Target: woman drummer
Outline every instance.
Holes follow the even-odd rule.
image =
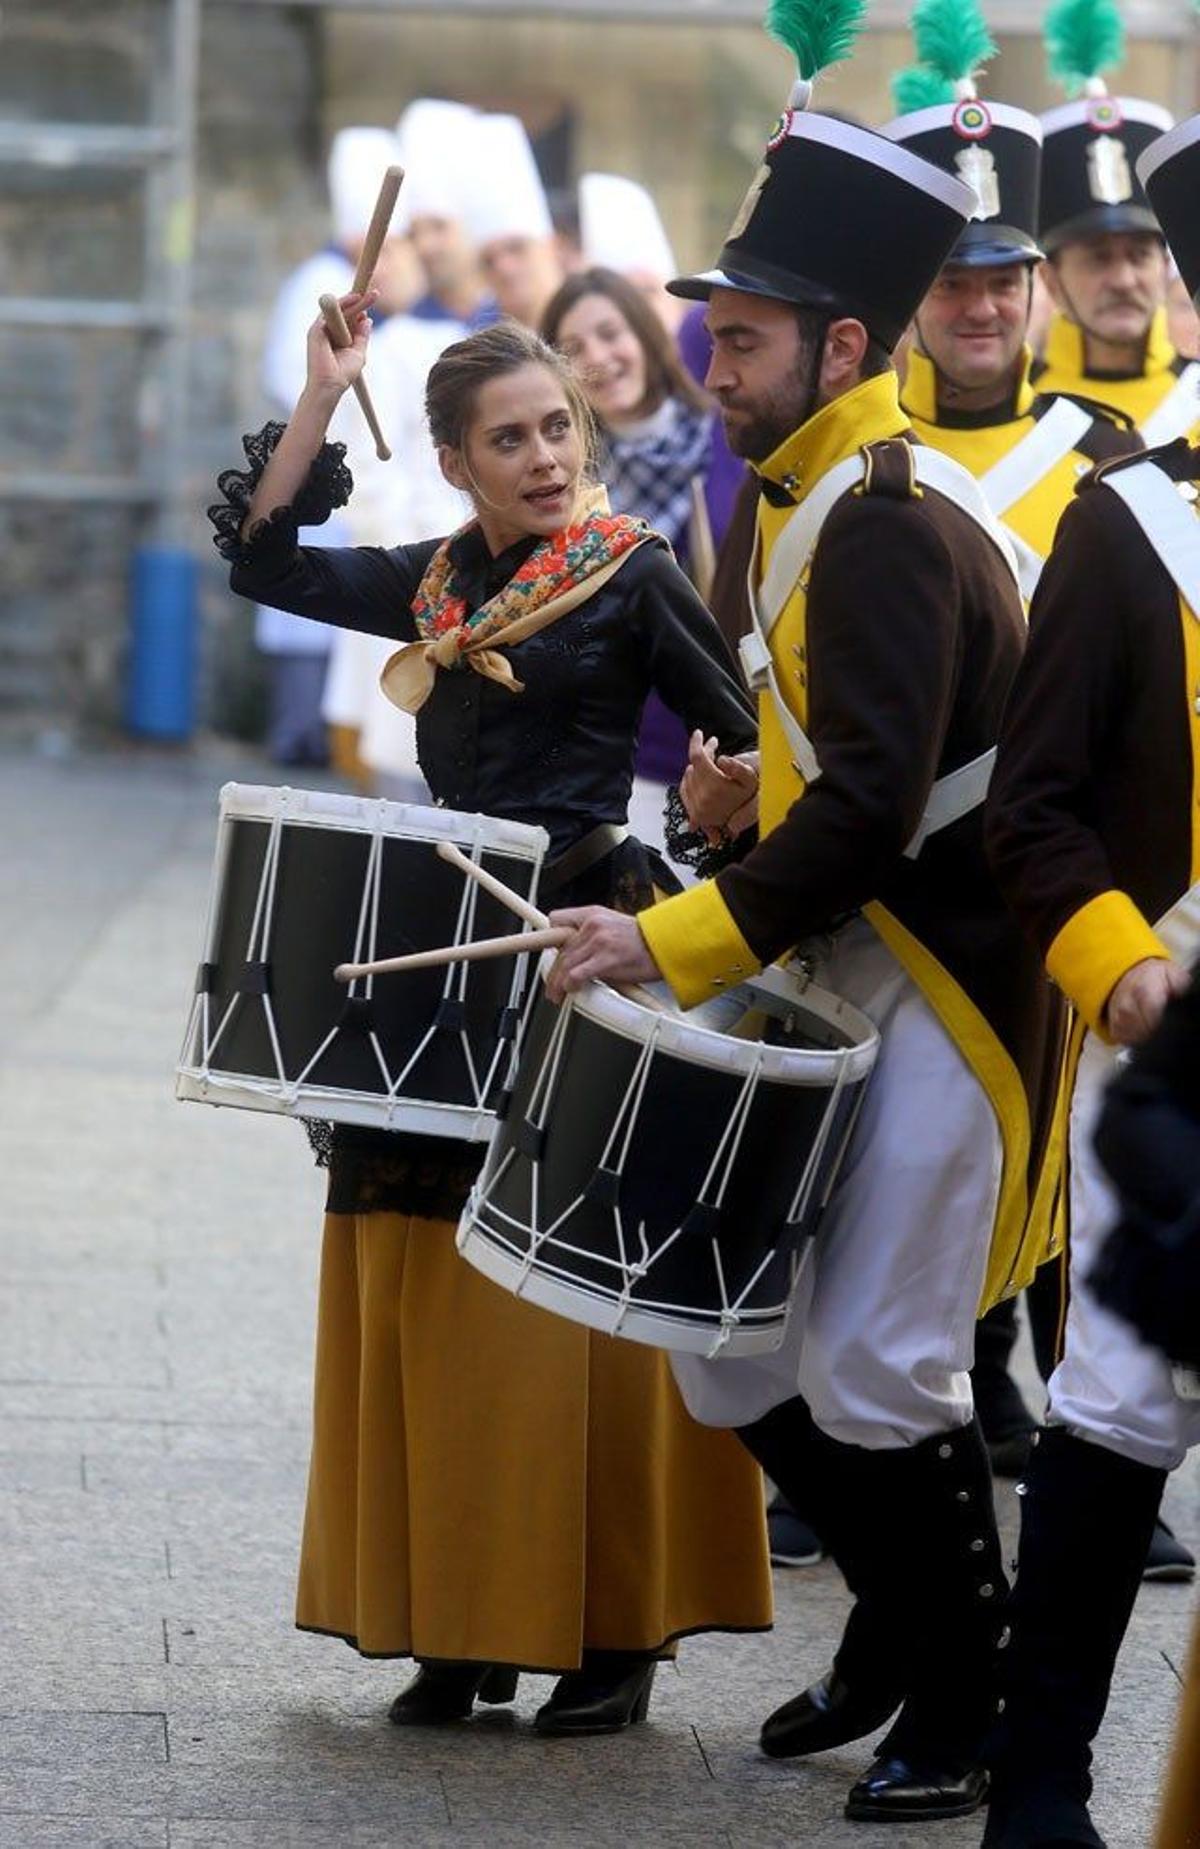
[[[734,1437],[690,1422],[662,1352],[588,1331],[505,1294],[458,1258],[452,1234],[483,1150],[427,1136],[334,1127],[319,1302],[313,1450],[296,1614],[300,1627],[343,1637],[366,1656],[415,1656],[420,1671],[391,1707],[395,1722],[429,1724],[467,1716],[476,1700],[510,1701],[520,1667],[559,1674],[535,1724],[542,1733],[610,1732],[644,1716],[656,1661],[690,1631],[765,1629],[772,1617],[760,1475]],[[475,516],[448,540],[392,548],[298,549],[295,528],[345,503],[352,485],[337,448],[323,441],[332,411],[364,363],[369,297],[344,302],[355,344],[335,352],[319,321],[309,335],[308,380],[290,422],[246,441],[250,470],[221,476],[225,505],[212,511],[235,591],[283,609],[408,643],[388,667],[388,691],[417,715],[419,762],[439,804],[545,826],[551,845],[539,892],[556,904],[646,905],[672,876],[624,827],[640,712],[652,688],[687,722],[734,751],[753,742],[753,720],[718,630],[662,541],[641,522],[608,514],[603,492],[587,480],[589,418],[567,363],[526,329],[501,323],[450,347],[429,373],[426,409],[444,475],[471,499]]]

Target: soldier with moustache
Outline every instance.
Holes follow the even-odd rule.
[[[1052,73],[1085,94],[1044,114],[1040,241],[1049,258],[1042,274],[1055,303],[1035,384],[1040,392],[1083,395],[1107,404],[1131,418],[1148,447],[1200,432],[1200,362],[1186,360],[1171,346],[1165,305],[1172,270],[1162,230],[1137,174],[1138,157],[1172,124],[1172,115],[1155,103],[1109,92],[1101,72],[1120,58],[1121,22],[1110,0],[1069,0],[1048,15],[1046,34]]]
[[[1084,400],[1037,392],[1029,380],[1034,357],[1028,339],[1035,270],[1043,258],[1037,239],[1042,133],[1038,119],[1026,111],[979,97],[972,65],[992,47],[974,0],[964,0],[958,11],[963,61],[930,69],[928,58],[947,48],[947,34],[929,48],[923,42],[920,16],[913,22],[922,63],[893,80],[897,103],[922,90],[945,90],[945,99],[907,109],[882,132],[975,187],[977,209],[915,315],[900,400],[918,437],[955,459],[975,476],[994,514],[1004,523],[1019,557],[1023,594],[1031,598],[1063,511],[1092,464],[1142,448],[1127,419]],[[1008,1369],[1017,1336],[1016,1298],[1006,1298],[980,1322],[973,1382],[977,1407],[996,1474],[1018,1476],[1024,1469],[1036,1423]],[[1039,1361],[1047,1376],[1054,1364],[1060,1309],[1056,1270],[1044,1270],[1028,1300]],[[1059,1140],[1047,1137],[1035,1207],[1048,1231],[1057,1188]],[[1164,1532],[1165,1553],[1180,1545]]]
[[[1004,702],[1024,644],[1025,621],[1012,551],[968,472],[911,439],[889,356],[971,214],[976,198],[961,182],[879,135],[806,110],[801,79],[712,272],[671,285],[706,302],[714,355],[708,376],[733,448],[753,463],[761,483],[750,663],[759,692],[762,768],[759,845],[711,880],[628,921],[594,906],[555,915],[575,930],[550,979],[558,997],[594,978],[665,980],[688,1008],[798,946],[819,980],[864,1008],[882,1031],[881,1055],[845,1170],[802,1272],[784,1348],[754,1361],[674,1360],[688,1408],[704,1423],[733,1425],[795,1508],[824,1537],[857,1599],[832,1669],[765,1723],[761,1743],[772,1756],[802,1755],[863,1737],[898,1717],[846,1802],[853,1819],[928,1819],[970,1812],[986,1795],[980,1757],[1006,1597],[987,1454],[973,1415],[969,1379],[977,1306],[1027,1276],[1035,1259],[1022,1245],[1049,1007],[1036,956],[1009,919],[983,862],[981,806]],[[904,1504],[905,1524],[885,1527],[877,1511]]]
[[[1022,1510],[1022,1528],[1003,1713],[993,1753],[994,1795],[985,1842],[990,1849],[1102,1843],[1089,1814],[1091,1744],[1102,1720],[1115,1661],[1130,1616],[1167,1474],[1200,1439],[1198,1382],[1182,1376],[1098,1300],[1090,1275],[1117,1208],[1092,1146],[1092,1130],[1121,1046],[1139,1042],[1153,1030],[1169,997],[1185,987],[1200,940],[1200,524],[1197,511],[1200,450],[1180,441],[1106,466],[1085,481],[1067,515],[1032,607],[1030,646],[1013,692],[989,807],[988,838],[993,864],[1015,913],[1040,946],[1049,972],[1076,1007],[1069,1151],[1070,1295],[1062,1359],[1051,1380],[1047,1429],[1036,1448]],[[1200,184],[1200,117],[1148,146],[1138,172],[1192,290],[1200,286],[1200,237],[1194,207]]]

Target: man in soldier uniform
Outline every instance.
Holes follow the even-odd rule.
[[[1025,597],[1031,597],[1061,515],[1092,464],[1143,448],[1128,419],[1087,401],[1035,391],[1029,380],[1033,356],[1027,340],[1034,271],[1042,256],[1036,240],[1042,131],[1035,116],[973,95],[905,114],[882,132],[976,186],[980,204],[915,316],[901,400],[917,435],[970,469],[1017,548]],[[1014,1298],[997,1305],[979,1324],[973,1380],[976,1402],[996,1474],[1020,1475],[1026,1464],[1035,1422],[1007,1368],[1018,1335]],[[1057,1265],[1042,1271],[1028,1301],[1039,1360],[1047,1376],[1054,1364],[1061,1308]],[[1194,1571],[1193,1555],[1160,1519],[1147,1561],[1147,1577],[1188,1580]],[[1056,1193],[1059,1147],[1054,1140],[1047,1146],[1037,1210],[1048,1214]]]
[[[1162,232],[1137,175],[1135,161],[1173,122],[1167,110],[1141,99],[1101,94],[1066,103],[1043,116],[1041,242],[1050,257],[1043,275],[1057,307],[1047,332],[1042,366],[1034,379],[1040,392],[1071,393],[1104,401],[1133,420],[1147,446],[1168,442],[1200,426],[1200,363],[1187,361],[1170,345],[1165,306],[1171,268]]]
[[[803,1270],[784,1348],[758,1360],[675,1359],[683,1396],[701,1421],[735,1426],[795,1508],[824,1538],[858,1599],[832,1670],[765,1723],[762,1745],[773,1756],[802,1755],[867,1735],[901,1712],[846,1807],[855,1819],[932,1818],[969,1812],[985,1795],[979,1757],[1005,1595],[986,1450],[973,1419],[969,1379],[977,1305],[1028,1276],[1032,1256],[1021,1248],[1035,1130],[1031,1100],[1045,1055],[1049,999],[1034,956],[1008,918],[983,864],[981,804],[1003,704],[1023,646],[1025,623],[1012,552],[970,475],[929,448],[912,446],[888,357],[971,212],[975,194],[908,150],[856,126],[805,112],[802,82],[772,139],[715,270],[672,286],[707,301],[714,354],[708,376],[732,447],[755,465],[762,486],[755,579],[759,626],[748,650],[761,705],[760,845],[708,882],[628,920],[596,907],[557,915],[575,929],[551,981],[558,996],[594,977],[665,979],[687,1008],[801,944],[819,980],[863,1009],[882,1031],[881,1055],[842,1177]],[[904,1504],[904,1525],[879,1523],[877,1510]]]
[[[1167,1474],[1200,1437],[1196,1380],[1180,1381],[1163,1357],[1098,1301],[1091,1279],[1096,1256],[1115,1215],[1115,1204],[1092,1147],[1092,1129],[1118,1047],[1147,1037],[1200,947],[1200,523],[1196,512],[1200,451],[1179,440],[1148,455],[1108,464],[1087,480],[1066,516],[1032,608],[1030,646],[1014,688],[989,807],[988,837],[993,864],[1014,910],[1043,951],[1048,972],[1076,1005],[1069,1149],[1070,1291],[1063,1357],[1051,1380],[1047,1430],[1036,1447],[1025,1497],[1004,1706],[994,1750],[994,1795],[985,1842],[992,1849],[1103,1843],[1088,1814],[1090,1747],[1103,1716],[1115,1660],[1129,1619]],[[1194,206],[1200,184],[1200,117],[1153,141],[1138,168],[1192,291],[1200,284],[1200,240]]]
[[[918,436],[956,459],[977,478],[994,514],[1004,522],[1019,553],[1024,593],[1031,597],[1060,518],[1080,478],[1093,464],[1142,446],[1129,432],[1128,420],[1092,404],[1034,390],[1029,380],[1033,356],[1027,341],[1034,270],[1043,256],[1036,239],[1042,134],[1039,122],[1027,112],[975,96],[901,116],[882,131],[898,143],[977,186],[979,206],[916,314],[901,399]]]

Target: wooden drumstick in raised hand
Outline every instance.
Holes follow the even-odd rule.
[[[319,299],[319,305],[332,345],[339,350],[351,346],[353,338],[337,297],[331,294],[322,294]],[[353,381],[353,388],[374,441],[377,456],[382,461],[390,460],[392,453],[384,438],[365,380],[360,376]]]
[[[383,244],[386,238],[404,175],[403,167],[394,164],[385,170],[370,223],[364,239],[350,293],[362,295],[370,285]]]

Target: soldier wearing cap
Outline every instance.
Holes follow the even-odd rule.
[[[919,437],[955,458],[976,477],[995,515],[1004,522],[1018,552],[1024,593],[1031,597],[1058,523],[1079,479],[1093,464],[1142,447],[1125,420],[1096,405],[1034,388],[1029,378],[1034,358],[1027,339],[1034,269],[1043,259],[1036,237],[1042,133],[1037,119],[1023,110],[973,96],[903,115],[883,129],[890,138],[975,185],[980,203],[915,316],[901,400]]]
[[[1082,0],[1069,0],[1048,15],[1047,36],[1052,73],[1084,94],[1044,114],[1040,241],[1049,258],[1043,276],[1056,304],[1035,383],[1042,392],[1068,392],[1101,400],[1131,418],[1148,447],[1170,441],[1200,425],[1200,364],[1183,359],[1170,344],[1165,306],[1171,268],[1161,227],[1138,175],[1138,158],[1173,123],[1169,112],[1150,101],[1109,92],[1101,71],[1120,60],[1121,26],[1115,7],[1090,0],[1085,18],[1076,19]]]
[[[753,584],[758,626],[744,654],[760,692],[760,844],[712,880],[647,911],[631,928],[600,907],[557,914],[575,928],[550,982],[557,995],[594,977],[665,979],[688,1008],[797,946],[821,981],[865,1010],[881,1029],[881,1056],[843,1175],[802,1272],[784,1348],[754,1361],[675,1360],[687,1404],[702,1422],[732,1425],[836,1558],[858,1600],[831,1670],[766,1722],[761,1743],[772,1756],[803,1755],[871,1734],[900,1711],[846,1805],[854,1819],[930,1819],[971,1811],[987,1790],[980,1757],[1005,1594],[986,1451],[973,1416],[969,1377],[977,1306],[1027,1276],[1034,1257],[1024,1249],[1036,1085],[1047,1042],[1047,987],[984,868],[981,806],[1003,706],[1024,642],[1025,622],[1012,551],[968,472],[911,439],[889,356],[975,207],[964,183],[877,134],[807,111],[803,78],[768,147],[714,270],[672,286],[707,301],[715,352],[708,376],[733,447],[755,465],[762,487]],[[879,1523],[878,1509],[904,1503],[904,1527]]]
[[[1024,1503],[1005,1708],[996,1747],[988,1849],[1102,1843],[1088,1815],[1090,1748],[1104,1713],[1113,1667],[1132,1608],[1167,1474],[1200,1439],[1200,1406],[1194,1380],[1183,1380],[1099,1297],[1093,1268],[1116,1209],[1092,1145],[1092,1128],[1120,1047],[1148,1036],[1200,947],[1200,524],[1196,514],[1200,451],[1182,440],[1105,466],[1085,481],[1067,514],[1032,608],[1030,645],[1013,691],[989,807],[988,835],[992,861],[1014,911],[1044,953],[1047,969],[1079,1011],[1073,1046],[1069,1157],[1070,1293],[1062,1359],[1051,1380],[1047,1428],[1035,1452]],[[1194,207],[1200,182],[1200,117],[1147,146],[1138,164],[1140,180],[1193,291],[1200,283],[1200,241]]]

